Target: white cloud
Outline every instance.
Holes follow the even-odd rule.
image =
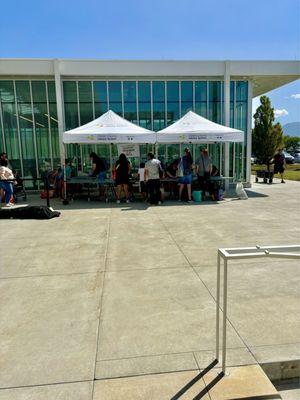
[[[274,110],[274,112],[275,118],[287,116],[289,114],[287,110],[285,109],[278,109]]]
[[[292,94],[291,97],[292,98],[296,99],[300,99],[300,93],[296,94]]]

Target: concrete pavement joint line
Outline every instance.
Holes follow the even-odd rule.
[[[18,386],[4,387],[0,387],[0,392],[6,390],[18,389],[25,388],[43,387],[48,386],[54,386],[58,385],[71,384],[89,382],[93,382],[92,378],[91,380],[73,381],[56,382],[46,383],[41,383],[33,385],[24,385]]]
[[[0,277],[0,280],[17,279],[33,278],[44,277],[66,276],[79,275],[93,274],[97,274],[105,271],[101,270],[94,270],[96,271],[78,272],[65,273],[61,274],[60,273],[48,274],[39,274],[35,275],[17,276]]]
[[[180,245],[179,245],[174,237],[158,214],[154,212],[158,220],[159,220],[166,231],[168,233],[180,252],[181,252],[190,267],[207,290],[210,295],[213,299],[216,304],[216,300],[214,296],[207,286],[201,278],[199,274],[197,272],[195,268],[190,261],[182,249]],[[227,320],[234,330],[245,346],[257,362],[259,362],[257,360],[252,353],[248,345],[236,329],[231,321],[227,315]],[[220,306],[220,310],[223,312],[222,308]]]
[[[111,207],[107,226],[107,231],[106,242],[104,267],[102,284],[101,291],[101,295],[99,301],[98,310],[99,308],[99,317],[97,330],[96,337],[96,349],[95,353],[94,372],[94,377],[92,391],[92,399],[94,398],[95,382],[96,376],[96,372],[97,358],[99,343],[99,338],[100,326],[102,310],[102,306],[104,294],[105,283],[107,263],[107,258],[109,245],[110,237],[111,224],[112,216],[112,209]]]
[[[210,352],[215,350],[215,347],[207,349],[197,349],[189,351],[182,352],[168,353],[151,354],[147,355],[141,355],[129,357],[116,358],[108,359],[98,359],[97,362],[115,361],[122,360],[127,360],[139,358],[156,357],[166,356],[182,354],[191,354],[197,352]],[[238,347],[227,347],[227,349],[232,350],[242,349],[246,348],[240,346]],[[264,347],[264,345],[261,346]]]

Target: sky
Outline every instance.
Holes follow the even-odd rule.
[[[0,46],[0,58],[83,58],[106,59],[157,59],[200,60],[249,59],[300,60],[300,0],[150,0],[26,0],[2,0],[1,5]],[[300,85],[298,81],[268,93],[277,112],[278,120],[284,124],[288,122],[300,121]],[[254,107],[258,104],[255,98]]]

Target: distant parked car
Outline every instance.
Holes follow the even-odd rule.
[[[294,157],[290,154],[285,151],[283,153],[285,157],[285,160],[287,164],[292,164],[296,161],[294,161]]]
[[[300,151],[296,151],[293,153],[294,161],[296,163],[300,163]]]

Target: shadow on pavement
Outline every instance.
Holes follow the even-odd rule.
[[[189,382],[173,396],[170,400],[178,400],[185,393],[197,382],[207,374],[214,366],[218,364],[218,360],[215,359],[203,370]],[[213,385],[209,386],[216,380],[216,378],[218,382],[222,377],[223,375],[219,378],[219,374],[211,383],[196,396],[193,400],[200,399],[204,396]],[[216,381],[214,384],[217,383]]]

